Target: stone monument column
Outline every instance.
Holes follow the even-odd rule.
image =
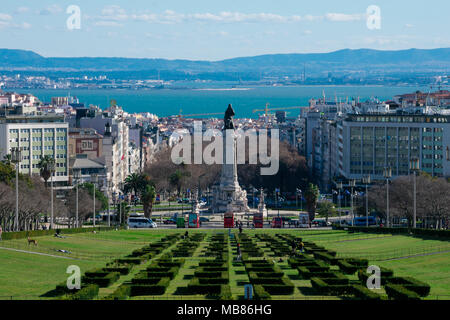
[[[232,118],[235,114],[231,105],[229,105],[225,113],[224,122],[224,127],[222,132],[223,144],[223,161],[220,180],[213,188],[213,194],[212,209],[215,212],[226,212],[231,209],[234,212],[245,212],[249,211],[247,203],[246,192],[239,187],[237,171],[237,157],[235,127]]]

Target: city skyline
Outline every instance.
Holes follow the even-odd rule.
[[[412,48],[423,48],[450,47],[450,39],[442,33],[449,4],[435,1],[424,3],[391,3],[387,1],[363,2],[356,6],[349,1],[332,2],[324,1],[303,4],[293,1],[284,1],[275,7],[270,1],[246,2],[229,1],[225,3],[213,3],[205,1],[185,3],[175,0],[162,2],[154,0],[150,5],[142,1],[137,1],[132,5],[114,3],[102,0],[91,3],[84,1],[43,1],[38,4],[28,1],[5,4],[0,11],[0,31],[8,48],[31,50],[47,57],[72,57],[89,56],[182,59],[201,60],[219,60],[228,58],[276,53],[304,53],[329,52],[346,48],[367,48],[383,50],[396,50]],[[372,5],[380,7],[381,28],[370,29],[367,25],[367,8]],[[71,4],[80,7],[80,29],[69,30],[66,23],[71,14],[65,12]],[[433,19],[423,18],[432,15]]]

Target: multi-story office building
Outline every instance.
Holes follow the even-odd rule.
[[[11,148],[18,147],[22,149],[23,160],[19,164],[19,172],[30,175],[39,173],[38,163],[42,157],[47,155],[55,159],[55,167],[54,180],[57,184],[64,185],[68,180],[68,123],[66,123],[63,116],[51,115],[38,115],[34,116],[24,115],[8,115],[0,118],[0,156],[3,160],[4,155],[11,153]]]
[[[342,123],[342,138],[344,147],[343,159],[343,169],[342,174],[347,178],[359,179],[369,174],[375,179],[383,179],[383,171],[384,167],[391,167],[393,176],[409,175],[410,159],[419,159],[420,170],[438,177],[450,177],[450,115],[439,114],[397,113],[385,113],[383,114],[350,114]]]
[[[103,141],[103,136],[97,133],[95,129],[85,128],[70,128],[69,135],[69,154],[70,158],[72,158],[79,154],[84,154],[88,155],[88,158],[93,159],[101,157],[103,153],[102,147]]]

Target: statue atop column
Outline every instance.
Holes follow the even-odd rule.
[[[236,138],[234,134],[229,135],[225,132],[228,130],[235,130],[235,126],[233,120],[235,113],[230,103],[224,114],[224,125],[222,133],[223,141],[223,161],[220,179],[213,187],[213,197],[211,207],[212,211],[221,213],[231,211],[232,212],[245,212],[249,211],[247,203],[246,191],[241,188],[238,182],[236,157],[237,159]],[[226,155],[229,153],[233,154],[234,163],[226,163],[227,159]]]
[[[233,129],[234,131],[235,127],[233,122],[233,118],[235,114],[231,104],[229,104],[227,110],[225,111],[224,122],[224,129]]]

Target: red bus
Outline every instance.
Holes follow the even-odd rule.
[[[274,217],[272,220],[272,228],[282,228],[283,226],[283,219],[280,217]]]
[[[253,217],[253,223],[255,228],[263,228],[263,214],[261,213],[255,213]]]
[[[225,213],[224,216],[224,228],[233,228],[234,226],[234,214],[232,213]]]

